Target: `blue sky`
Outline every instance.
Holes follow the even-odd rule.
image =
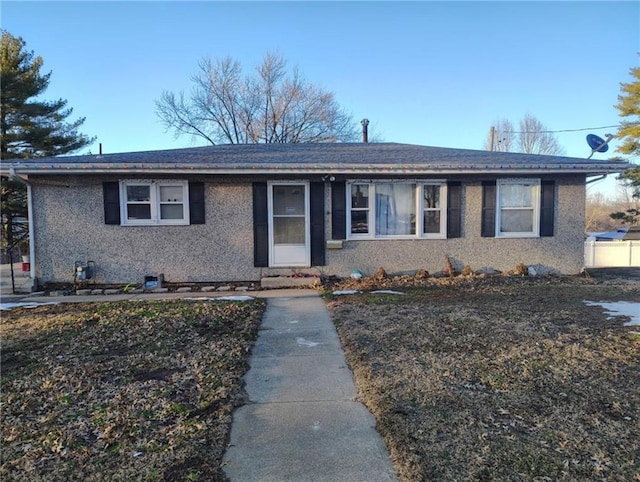
[[[230,56],[240,61],[248,72],[270,51],[278,53],[312,82],[334,93],[339,103],[357,120],[369,118],[371,135],[383,141],[460,148],[481,149],[496,118],[508,118],[515,124],[529,112],[554,131],[576,131],[556,133],[568,156],[586,157],[591,153],[584,139],[588,133],[613,134],[620,118],[615,107],[622,82],[631,82],[629,69],[640,64],[640,2],[497,1],[407,2],[249,2],[183,1],[179,2],[1,1],[1,27],[25,40],[28,48],[44,58],[44,72],[53,71],[44,99],[66,98],[74,111],[72,118],[87,117],[82,132],[98,138],[89,149],[96,154],[100,142],[105,153],[188,147],[204,142],[166,132],[155,112],[155,102],[164,91],[188,91],[199,60],[208,55],[213,59]],[[592,188],[614,195],[615,182],[599,182]],[[606,160],[613,151],[597,156]]]

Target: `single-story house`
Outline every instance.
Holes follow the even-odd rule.
[[[162,273],[168,282],[213,282],[258,281],[264,276],[312,273],[347,277],[355,268],[368,275],[381,266],[389,273],[412,273],[421,268],[433,272],[443,269],[447,257],[459,265],[508,271],[519,264],[543,266],[560,273],[578,273],[583,266],[586,177],[620,172],[630,166],[625,162],[447,148],[390,143],[333,143],[329,144],[284,144],[222,145],[171,150],[32,159],[4,163],[1,173],[22,179],[28,186],[30,214],[32,276],[40,283],[72,281],[76,262],[93,262],[97,283],[141,283],[146,276]]]

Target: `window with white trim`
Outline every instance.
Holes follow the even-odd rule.
[[[428,182],[412,181],[395,182],[389,181],[355,181],[348,184],[347,193],[347,222],[349,239],[396,238],[428,238],[441,239],[446,237],[446,183],[442,181],[432,181]]]
[[[163,181],[127,180],[120,181],[121,209],[121,215],[122,225],[182,225],[189,224],[188,181]]]
[[[540,220],[539,198],[540,194],[540,179],[502,179],[497,181],[496,236],[501,237],[538,237]]]

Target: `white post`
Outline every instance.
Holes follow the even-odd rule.
[[[589,268],[593,267],[594,263],[595,253],[595,240],[592,238],[587,238],[584,244],[584,258],[585,268]]]
[[[32,284],[35,279],[35,239],[34,234],[33,205],[32,188],[31,184],[27,182],[27,190],[28,218],[29,240],[30,262],[30,275],[32,282]]]

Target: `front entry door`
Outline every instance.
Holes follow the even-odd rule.
[[[309,213],[309,191],[307,183],[299,182],[290,183],[269,183],[268,198],[270,227],[269,231],[271,256],[271,266],[278,267],[308,267],[310,263],[310,236]]]

